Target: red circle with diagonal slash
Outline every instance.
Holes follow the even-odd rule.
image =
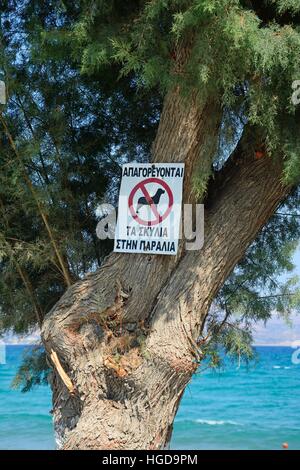
[[[132,215],[133,219],[137,221],[140,225],[149,226],[157,225],[167,218],[171,211],[174,201],[173,194],[168,184],[164,181],[158,178],[148,178],[138,183],[132,190],[129,196],[128,203],[131,215]],[[150,183],[155,183],[161,186],[166,190],[169,200],[168,207],[166,211],[161,215],[158,211],[149,193],[146,188],[146,185]],[[136,212],[133,206],[133,199],[136,193],[139,189],[142,191],[151,209],[155,216],[155,220],[149,220],[149,221],[141,219]]]

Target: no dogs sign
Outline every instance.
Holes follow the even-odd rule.
[[[116,229],[114,251],[121,252],[176,255],[177,254],[181,213],[182,190],[184,171],[184,164],[127,164],[122,166],[122,178],[119,199],[119,209]]]

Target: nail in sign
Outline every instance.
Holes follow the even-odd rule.
[[[184,164],[125,164],[122,168],[122,178],[119,199],[118,219],[116,229],[114,251],[119,252],[176,255],[178,248],[181,212],[183,179],[184,173]]]

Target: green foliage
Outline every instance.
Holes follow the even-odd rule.
[[[44,385],[48,383],[48,377],[51,370],[47,363],[46,356],[44,349],[40,346],[36,346],[35,348],[31,348],[25,351],[23,355],[23,361],[17,372],[17,373],[12,383],[12,387],[16,389],[20,388],[23,393],[31,390],[34,386],[39,385]]]
[[[241,322],[236,321],[236,322],[223,325],[221,329],[212,330],[212,336],[210,340],[202,349],[205,359],[204,365],[216,370],[221,369],[224,365],[225,358],[228,358],[239,366],[243,363],[248,364],[252,363],[257,357],[252,345],[253,339],[250,329]]]
[[[296,13],[300,12],[300,6],[298,0],[270,0],[270,3],[274,5],[279,13],[283,13],[288,12]]]
[[[97,73],[82,77],[72,58],[71,49],[64,37],[64,31],[78,19],[78,9],[74,3],[55,1],[47,5],[43,2],[20,1],[8,1],[1,5],[1,33],[0,70],[7,85],[8,103],[1,111],[21,159],[18,159],[5,130],[0,123],[0,316],[0,330],[11,330],[19,333],[29,331],[36,323],[36,308],[44,316],[65,291],[65,284],[60,265],[28,183],[30,181],[43,212],[48,218],[52,234],[73,280],[97,268],[111,249],[111,241],[101,242],[95,232],[97,222],[96,207],[105,199],[114,203],[121,163],[131,159],[146,160],[150,152],[150,146],[155,134],[161,103],[159,96],[145,92],[137,94],[137,87],[133,78],[118,80],[119,70],[116,65],[109,65]],[[23,274],[28,280],[28,286],[24,285]]]
[[[67,31],[65,37],[72,46],[74,57],[78,58],[83,72],[88,74],[101,69],[109,63],[116,63],[120,68],[120,75],[134,74],[139,85],[145,87],[158,87],[164,92],[178,84],[188,95],[191,89],[197,90],[200,100],[212,95],[221,100],[224,106],[242,106],[247,120],[261,128],[266,139],[268,151],[274,155],[283,149],[286,156],[285,178],[289,181],[298,181],[300,163],[294,148],[299,148],[299,114],[290,103],[292,82],[300,77],[300,63],[299,2],[295,0],[264,0],[260,1],[216,0],[212,1],[204,0],[175,1],[157,0],[152,2],[134,1],[125,9],[123,2],[80,2],[81,11],[74,26]],[[247,88],[242,98],[232,91],[241,83]]]
[[[267,322],[275,312],[288,322],[292,313],[299,312],[300,308],[300,297],[299,278],[293,274],[294,268],[292,260],[295,250],[299,243],[300,221],[298,210],[300,199],[299,190],[295,190],[286,202],[281,206],[249,248],[243,260],[239,263],[218,294],[208,316],[202,338],[206,339],[204,349],[205,353],[211,358],[212,366],[222,363],[220,352],[217,345],[234,359],[250,361],[254,358],[252,348],[252,334],[254,326],[257,321]]]
[[[208,177],[225,160],[224,149],[238,140],[243,126],[247,123],[257,126],[270,154],[285,153],[284,179],[294,183],[300,181],[300,109],[291,104],[292,82],[300,77],[300,9],[298,0],[134,0],[130,2],[119,0],[55,0],[48,2],[22,0],[1,2],[0,73],[8,88],[8,106],[2,111],[21,159],[17,157],[2,124],[0,132],[0,331],[26,332],[37,324],[36,309],[44,316],[65,291],[64,276],[28,184],[28,179],[49,221],[53,236],[73,280],[98,267],[112,245],[99,241],[95,234],[96,221],[95,208],[104,199],[115,202],[121,163],[134,160],[147,162],[159,118],[163,95],[177,85],[188,99],[191,92],[202,100],[212,99],[221,103],[224,113],[220,141],[223,154],[195,177],[196,192],[203,195]],[[251,358],[251,330],[253,321],[268,319],[275,309],[287,318],[292,310],[298,308],[300,296],[292,271],[292,256],[299,237],[299,196],[296,190],[280,211],[290,215],[276,215],[263,230],[219,293],[206,324],[209,339],[203,350],[215,365],[219,363],[217,343],[231,356]],[[25,390],[45,379],[47,368],[39,351],[25,360],[16,380]],[[281,273],[290,273],[288,278],[280,279]]]

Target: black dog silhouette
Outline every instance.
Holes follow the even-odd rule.
[[[152,197],[151,198],[153,202],[153,204],[157,206],[159,203],[161,196],[161,195],[165,193],[165,190],[159,188],[156,192],[154,196]],[[146,198],[147,197],[140,197],[138,200],[136,213],[137,211],[137,214],[139,210],[142,206],[146,205],[150,205]]]

